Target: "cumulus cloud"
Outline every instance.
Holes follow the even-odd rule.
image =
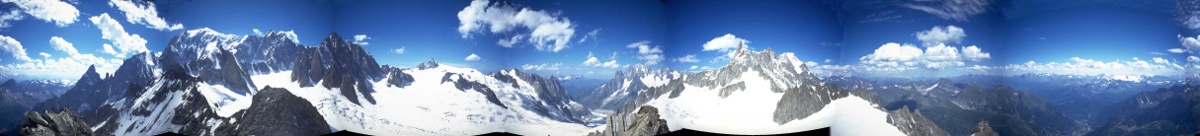
[[[741,45],[745,43],[749,43],[750,41],[744,39],[738,38],[732,34],[725,34],[725,35],[717,37],[703,44],[703,51],[713,51],[728,52],[732,51],[737,48]]]
[[[11,22],[22,20],[24,19],[24,15],[20,13],[20,10],[16,9],[12,9],[14,10],[8,10],[10,11],[0,13],[0,29],[13,27],[12,26]]]
[[[73,44],[60,37],[56,36],[52,36],[49,42],[52,47],[56,50],[62,51],[70,55],[75,55],[79,54],[78,50],[74,47],[73,48]]]
[[[102,13],[101,15],[88,18],[95,26],[101,30],[102,38],[111,41],[111,45],[105,44],[105,52],[115,55],[120,55],[144,52],[148,51],[145,45],[148,42],[138,34],[131,34],[127,33],[121,24],[106,13]]]
[[[364,34],[360,34],[353,36],[354,41],[353,42],[360,45],[364,46],[369,45],[369,42],[364,41],[367,40],[373,39],[372,38]]]
[[[32,60],[27,54],[25,49],[20,42],[13,38],[8,36],[2,35],[0,35],[0,49],[13,55],[13,57],[19,60],[29,61]]]
[[[925,12],[934,15],[943,19],[961,21],[968,21],[971,16],[984,13],[988,10],[988,5],[990,4],[990,0],[935,0],[937,1],[929,0],[913,0],[913,2],[900,4],[900,6],[907,8]]]
[[[935,26],[929,30],[924,31],[920,31],[915,34],[918,40],[924,42],[926,46],[933,46],[942,43],[961,43],[962,39],[967,36],[962,28],[951,25],[945,27],[939,26]]]
[[[65,57],[61,57],[54,59],[49,53],[39,52],[44,58],[42,59],[32,59],[23,63],[17,63],[0,66],[0,71],[15,73],[36,73],[39,75],[31,75],[40,78],[63,79],[70,79],[77,78],[91,65],[95,65],[98,72],[105,73],[110,73],[120,66],[123,60],[115,59],[109,59],[102,57],[98,57],[91,54],[83,54],[78,52],[71,43],[60,37],[55,36],[49,41],[51,45],[56,50],[69,54]]]
[[[480,61],[481,59],[481,57],[477,55],[472,53],[473,54],[468,55],[464,60],[469,61]]]
[[[693,63],[701,61],[695,57],[697,56],[693,54],[689,54],[682,57],[676,58],[675,60],[679,62],[689,63]]]
[[[751,47],[747,44],[751,42],[744,39],[739,38],[732,34],[725,34],[725,35],[717,37],[703,44],[703,48],[702,51],[716,51],[720,53],[724,53],[724,55],[718,56],[710,61],[711,63],[715,63],[720,61],[727,60],[735,54],[731,53],[740,46],[746,46],[742,48],[749,48]]]
[[[178,23],[172,24],[168,24],[165,20],[158,16],[158,12],[155,8],[155,4],[151,2],[145,2],[144,4],[134,3],[134,1],[126,0],[112,0],[109,2],[109,6],[116,7],[120,10],[125,13],[126,21],[132,24],[144,25],[148,28],[159,30],[167,30],[172,31],[182,29],[183,25]]]
[[[57,0],[0,0],[0,2],[15,4],[21,10],[35,18],[54,23],[60,27],[64,27],[75,22],[80,14],[79,10],[71,4]]]
[[[830,63],[835,62],[831,59],[825,59],[824,62],[826,63]]]
[[[1182,53],[1185,51],[1189,52],[1193,52],[1200,51],[1200,40],[1198,40],[1199,36],[1195,37],[1191,37],[1180,35],[1177,36],[1181,43],[1182,48],[1175,48],[1167,50],[1170,52],[1177,53]]]
[[[860,61],[865,64],[884,67],[916,67],[918,66],[931,69],[944,69],[950,67],[957,67],[964,66],[966,61],[982,61],[990,59],[990,53],[982,51],[978,46],[973,45],[959,48],[960,47],[945,45],[948,43],[960,43],[967,36],[962,28],[954,26],[935,26],[929,30],[921,31],[914,34],[916,38],[924,43],[924,49],[910,44],[886,43],[877,49],[871,54],[860,57]]]
[[[398,54],[404,54],[406,50],[405,48],[407,47],[403,46],[402,47],[394,49],[391,50],[391,52]]]
[[[897,43],[886,43],[880,47],[875,50],[872,54],[869,54],[860,58],[861,63],[870,64],[881,66],[893,66],[893,67],[902,65],[907,66],[914,66],[915,64],[913,61],[924,55],[923,54],[923,51],[919,48],[910,44],[906,44],[902,45]]]
[[[575,34],[575,25],[568,19],[547,11],[528,9],[530,8],[521,8],[501,3],[492,3],[487,0],[476,0],[456,14],[461,23],[458,29],[463,38],[470,38],[473,33],[481,33],[486,29],[491,33],[511,33],[515,31],[520,34],[513,37],[507,38],[512,44],[516,44],[522,39],[531,44],[539,51],[557,52],[570,47],[569,43]],[[525,38],[513,38],[522,35],[529,36]]]
[[[637,49],[638,54],[636,57],[637,59],[645,61],[643,64],[648,65],[653,65],[665,59],[659,46],[651,46],[649,41],[641,41],[632,43],[625,47],[628,48]]]
[[[619,65],[615,59],[610,59],[610,61],[604,62],[599,61],[590,51],[587,58],[589,58],[583,62],[582,65],[587,66],[595,67],[612,68],[617,68],[621,66]]]
[[[542,63],[544,64],[536,65],[526,64],[522,66],[522,69],[525,70],[537,70],[541,71],[542,70],[555,71],[560,69],[561,63],[550,64]]]
[[[974,45],[970,46],[964,47],[962,48],[964,58],[971,61],[980,61],[990,59],[990,53],[983,52],[981,49]]]

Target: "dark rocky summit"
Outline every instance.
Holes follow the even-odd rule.
[[[44,111],[44,114],[40,114],[32,111],[24,113],[27,119],[23,124],[21,128],[20,135],[33,136],[90,136],[95,135],[90,128],[79,115],[67,108],[63,108],[61,112],[55,113],[48,111]]]
[[[325,121],[316,108],[308,101],[302,98],[295,96],[285,89],[279,88],[272,88],[268,86],[254,95],[252,105],[247,109],[236,113],[218,127],[215,135],[312,135],[327,134],[331,132],[330,127]]]

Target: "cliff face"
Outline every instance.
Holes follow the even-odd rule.
[[[20,131],[20,135],[35,136],[90,136],[95,135],[81,117],[74,112],[67,108],[63,108],[63,110],[57,113],[55,113],[48,111],[44,111],[44,114],[39,114],[31,111],[26,113],[27,120],[23,124]]]
[[[628,118],[628,123],[624,116],[610,116],[608,119],[608,124],[617,124],[608,126],[608,128],[603,131],[594,132],[587,134],[590,136],[643,136],[664,134],[670,131],[665,120],[659,118],[658,109],[651,106],[642,106],[636,113],[631,115],[632,118]],[[619,124],[630,124],[627,126],[623,126]],[[612,131],[614,130],[621,130],[619,131]]]

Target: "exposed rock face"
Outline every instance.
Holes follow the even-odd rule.
[[[625,130],[621,135],[631,136],[654,135],[663,134],[669,132],[666,121],[659,118],[658,110],[651,106],[643,106],[633,117],[633,123],[627,128]]]
[[[287,34],[281,33],[274,31],[270,31],[263,35],[259,36],[252,35],[244,37],[240,45],[233,48],[229,48],[235,55],[243,70],[252,74],[263,74],[284,71],[293,69],[296,59],[303,56],[295,55],[300,52],[301,46],[290,39]]]
[[[58,97],[47,100],[35,106],[31,110],[39,110],[50,109],[58,107],[67,107],[77,111],[88,120],[90,124],[98,123],[104,118],[94,118],[89,115],[93,109],[101,107],[107,102],[115,102],[126,97],[129,94],[140,94],[140,89],[133,89],[135,88],[148,86],[154,82],[153,80],[161,74],[160,65],[157,65],[158,61],[152,54],[146,53],[140,53],[127,58],[117,70],[110,76],[103,78],[93,69],[89,69],[76,83],[77,85]],[[130,104],[133,101],[123,101]]]
[[[456,88],[463,91],[470,90],[474,90],[480,93],[484,94],[488,102],[507,109],[508,107],[501,102],[497,96],[495,91],[488,87],[484,84],[477,82],[469,81],[462,77],[462,75],[453,73],[446,73],[443,77],[440,83],[444,83],[449,82],[453,83]]]
[[[623,115],[611,116],[608,119],[609,126],[603,131],[592,132],[587,135],[592,136],[644,136],[664,134],[670,131],[665,120],[659,118],[658,109],[651,106],[642,106],[636,113],[628,116],[632,118],[627,118]]]
[[[44,111],[45,114],[40,115],[36,112],[26,112],[24,116],[28,119],[23,124],[21,128],[20,135],[37,136],[90,136],[95,135],[81,117],[68,108],[63,108],[63,110],[57,113],[55,113],[48,111]]]
[[[491,75],[493,77],[509,79],[518,79],[529,84],[532,89],[537,93],[537,101],[527,101],[526,108],[532,110],[540,115],[556,119],[561,121],[581,123],[583,118],[591,114],[589,110],[581,105],[573,104],[572,101],[565,88],[560,85],[558,79],[552,76],[548,78],[543,78],[539,75],[526,73],[515,69],[499,72]],[[509,83],[518,84],[515,81]]]
[[[431,68],[435,68],[439,66],[439,65],[435,60],[431,58],[429,61],[419,64],[418,64],[417,68],[421,70],[429,69]]]
[[[299,55],[311,57],[303,57],[297,60],[295,64],[297,68],[292,72],[293,81],[299,82],[302,86],[312,86],[316,83],[320,83],[324,88],[338,88],[342,93],[342,95],[350,99],[352,103],[360,104],[358,96],[361,95],[368,103],[376,103],[370,92],[374,92],[371,82],[381,80],[384,76],[383,70],[376,62],[370,53],[357,44],[347,41],[335,33],[323,40],[319,47],[312,47],[304,48]]]
[[[624,71],[618,71],[614,74],[614,78],[597,88],[591,91],[579,101],[586,106],[594,108],[600,111],[611,111],[622,107],[626,101],[636,98],[642,90],[645,90],[653,86],[647,84],[641,79],[662,80],[668,80],[680,77],[682,74],[668,68],[652,69],[645,65],[637,64]]]
[[[947,136],[951,134],[943,130],[939,127],[932,121],[928,119],[921,113],[919,109],[910,112],[910,109],[906,106],[900,109],[894,110],[888,112],[888,122],[892,124],[898,128],[903,132],[908,135],[925,136]],[[991,131],[989,127],[987,131]]]
[[[330,128],[318,111],[310,102],[294,95],[285,89],[266,87],[254,96],[252,105],[246,110],[237,112],[227,121],[221,124],[216,130],[216,135],[309,135],[326,134],[330,133]]]
[[[411,83],[415,80],[413,76],[403,71],[408,69],[409,68],[400,69],[402,68],[397,68],[386,65],[383,66],[383,71],[386,75],[387,82],[389,87],[403,87],[413,84]]]
[[[128,135],[156,134],[168,132],[173,132],[188,135],[205,135],[212,134],[213,124],[222,121],[222,117],[218,116],[208,104],[207,98],[200,92],[210,88],[200,88],[198,84],[203,82],[202,77],[194,77],[188,74],[186,69],[179,65],[166,66],[162,75],[156,84],[144,89],[135,96],[146,96],[144,97],[133,97],[127,98],[130,102],[123,105],[113,104],[106,104],[87,114],[88,124],[98,124],[96,132],[101,134]]]
[[[989,125],[987,121],[983,120],[981,120],[978,124],[975,130],[974,129],[971,135],[974,136],[999,136],[999,134],[992,129]]]

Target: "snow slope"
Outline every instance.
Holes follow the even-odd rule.
[[[523,88],[513,88],[511,84],[502,82],[473,69],[441,66],[422,70],[408,69],[403,71],[412,75],[415,80],[412,85],[401,88],[387,86],[383,80],[374,83],[376,104],[363,103],[358,105],[352,103],[335,88],[313,87],[301,87],[296,83],[281,79],[290,79],[290,71],[252,76],[254,83],[260,87],[268,86],[286,88],[294,94],[313,103],[334,131],[345,130],[374,135],[474,135],[492,132],[509,132],[524,135],[584,135],[595,130],[584,125],[557,121],[522,108],[522,99],[530,99],[529,91]],[[485,95],[475,91],[459,90],[450,82],[442,83],[441,79],[448,73],[459,73],[463,76],[452,76],[482,83],[493,89],[507,109],[488,102]]]
[[[851,95],[847,97],[834,100],[819,111],[803,119],[794,120],[783,124],[778,124],[772,120],[773,114],[783,93],[772,92],[770,82],[751,69],[729,83],[745,82],[746,89],[735,92],[725,98],[720,98],[717,90],[711,90],[686,84],[683,92],[677,98],[669,98],[668,95],[663,95],[645,104],[660,108],[662,117],[667,123],[672,132],[683,128],[716,133],[755,135],[788,133],[812,130],[831,126],[834,135],[904,135],[901,131],[887,122],[887,113],[874,107],[878,106],[859,97]]]

